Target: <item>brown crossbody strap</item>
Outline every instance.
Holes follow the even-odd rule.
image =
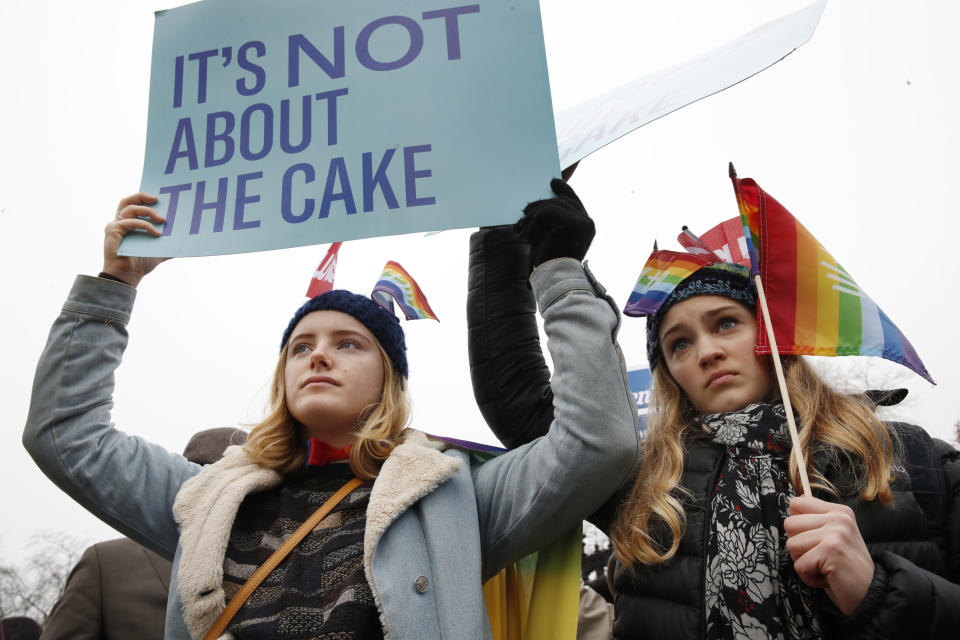
[[[314,529],[325,516],[352,491],[364,482],[358,478],[354,477],[332,496],[279,547],[257,570],[246,582],[230,602],[204,637],[204,640],[215,640],[220,637],[233,617],[249,597],[272,571],[308,533]]]

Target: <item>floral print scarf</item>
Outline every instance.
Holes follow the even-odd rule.
[[[715,442],[725,447],[726,453],[711,499],[711,514],[706,556],[705,593],[707,638],[819,639],[821,635],[811,591],[797,576],[787,549],[783,521],[789,513],[789,500],[795,495],[789,480],[788,465],[791,446],[783,404],[751,404],[737,412],[701,415],[700,420],[704,431]]]

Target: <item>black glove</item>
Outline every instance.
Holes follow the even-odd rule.
[[[516,229],[521,239],[530,244],[530,265],[534,268],[551,259],[569,257],[582,261],[587,252],[595,234],[595,225],[588,215],[579,198],[568,184],[560,179],[554,178],[549,185],[557,197],[531,202],[523,209],[524,217],[516,225]]]

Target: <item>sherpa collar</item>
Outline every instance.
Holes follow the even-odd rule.
[[[258,466],[240,446],[232,446],[227,449],[222,459],[206,467],[182,486],[175,499],[173,514],[181,528],[180,537],[181,554],[177,572],[179,592],[184,605],[184,617],[193,638],[202,638],[226,606],[223,584],[223,565],[230,532],[240,505],[248,494],[277,486],[282,480],[277,472]]]
[[[184,607],[184,617],[193,638],[202,638],[226,606],[223,584],[223,565],[230,534],[239,507],[246,495],[278,486],[283,478],[276,472],[258,466],[239,445],[228,448],[220,461],[206,467],[182,486],[174,502],[173,514],[181,529],[180,538],[181,554],[177,572],[179,591]],[[451,478],[461,467],[461,460],[441,453],[448,447],[445,443],[428,439],[422,432],[407,428],[400,444],[391,452],[373,486],[368,506],[364,542],[364,568],[383,624],[383,607],[372,574],[372,558],[381,537],[388,527],[408,508]]]

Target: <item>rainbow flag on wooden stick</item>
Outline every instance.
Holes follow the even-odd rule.
[[[907,339],[848,273],[799,221],[751,179],[739,179],[731,166],[730,175],[737,198],[754,272],[760,274],[769,307],[778,349],[781,353],[829,356],[857,355],[878,356],[906,366],[932,383],[932,378]],[[759,314],[757,353],[771,353],[771,346]]]
[[[439,321],[429,304],[424,294],[417,283],[399,263],[388,260],[381,275],[374,287],[371,297],[377,303],[392,311],[392,304],[391,299],[397,302],[407,320],[427,318]]]

